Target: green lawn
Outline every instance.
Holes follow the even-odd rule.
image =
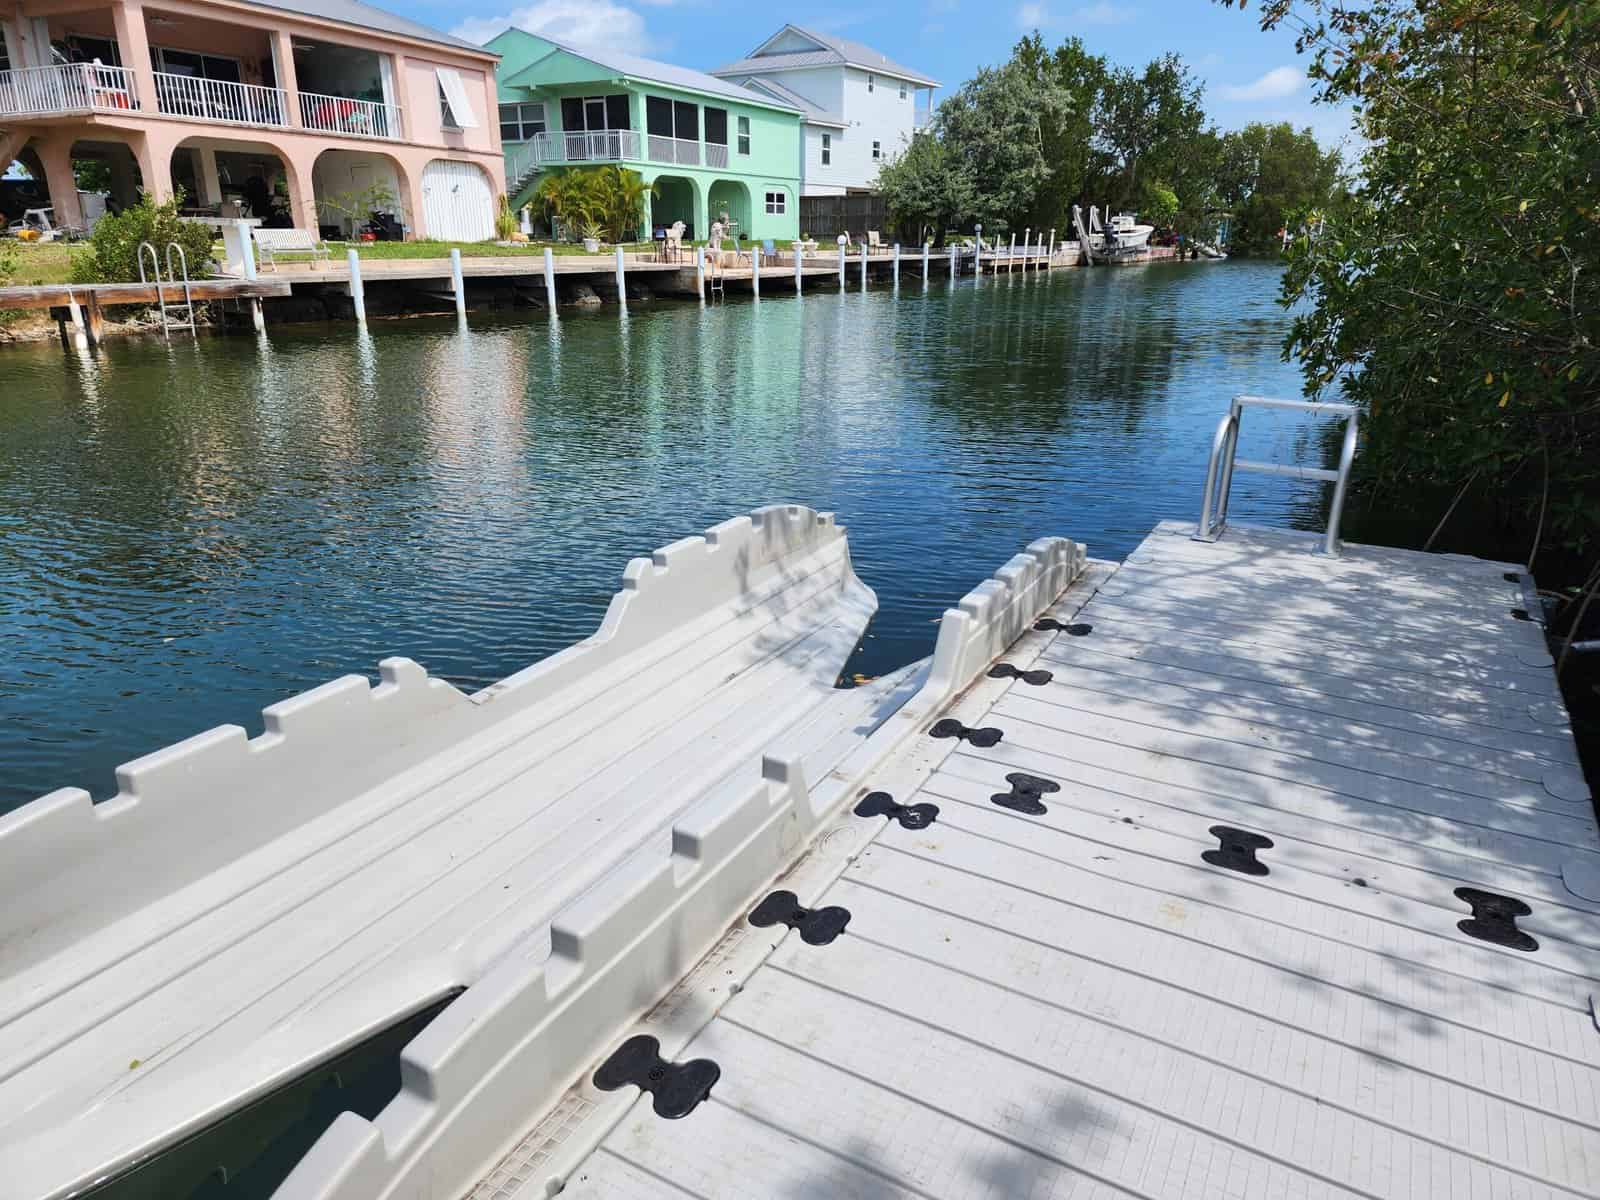
[[[68,282],[71,274],[71,255],[78,250],[88,251],[86,244],[52,243],[27,244],[8,239],[0,245],[0,271],[6,271],[10,278],[0,279],[0,284],[19,286]],[[7,260],[15,253],[15,265],[11,266]]]

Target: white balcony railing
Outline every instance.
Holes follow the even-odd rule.
[[[318,131],[357,136],[397,139],[401,137],[400,107],[378,102],[304,92],[300,92],[301,117],[305,128]]]
[[[681,165],[698,165],[701,160],[701,150],[699,141],[653,135],[648,135],[648,155],[650,160],[656,162],[675,163]]]
[[[90,63],[73,63],[0,71],[0,116],[46,115],[76,112],[131,110],[139,107],[133,72],[127,68]]]
[[[568,132],[561,135],[566,162],[611,161],[637,160],[639,156],[639,134],[630,130],[604,130],[606,131]]]
[[[277,88],[157,72],[154,76],[160,112],[164,114],[225,123],[282,127],[287,125],[287,106],[284,91]]]
[[[707,142],[705,146],[705,159],[707,167],[718,169],[727,167],[729,158],[727,145]]]

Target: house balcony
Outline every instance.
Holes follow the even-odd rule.
[[[154,73],[159,110],[166,115],[223,124],[277,127],[286,127],[288,110],[286,92],[280,88],[159,72]]]
[[[629,130],[607,130],[601,131],[539,134],[525,142],[508,147],[506,155],[508,178],[518,178],[548,166],[581,165],[595,163],[637,161],[641,159],[639,133]]]
[[[655,135],[647,137],[649,161],[661,163],[674,163],[680,165],[699,166],[702,160],[701,144],[694,140]],[[723,151],[724,165],[726,161],[726,147],[718,147]]]
[[[401,113],[399,106],[372,101],[308,92],[299,92],[302,123],[306,129],[349,136],[399,140],[402,136]]]
[[[0,117],[37,117],[137,110],[140,106],[133,71],[127,68],[89,63],[73,63],[0,71]]]

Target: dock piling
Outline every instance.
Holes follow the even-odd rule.
[[[839,257],[839,280],[841,291],[846,285],[846,253],[844,245],[840,244],[838,251]]]
[[[757,245],[752,247],[752,279],[753,295],[756,300],[760,298],[761,247]]]
[[[619,244],[615,250],[615,275],[618,292],[618,303],[626,304],[625,276],[625,260],[623,248]]]
[[[460,251],[457,247],[450,250],[451,271],[456,310],[459,318],[466,319],[466,303]]]
[[[556,307],[556,292],[554,274],[554,259],[552,247],[546,246],[543,254],[544,264],[544,275],[548,308],[553,312]]]
[[[930,245],[925,239],[922,246],[922,281],[925,286],[928,284],[929,277]]]
[[[263,308],[260,297],[251,297],[248,302],[250,311],[253,330],[258,334],[265,333],[265,325]]]
[[[898,288],[900,272],[901,247],[899,243],[895,243],[893,247],[893,282],[896,288]]]
[[[350,292],[356,321],[361,324],[365,323],[366,315],[363,284],[361,274],[359,254],[354,248],[347,250],[347,260],[350,276]]]
[[[697,296],[703,301],[705,297],[705,249],[696,247],[694,250],[696,269]]]
[[[868,246],[864,241],[861,246],[860,267],[860,271],[861,285],[863,290],[866,288],[868,275]]]
[[[1053,260],[1056,244],[1056,230],[1053,226],[1050,232],[1050,240],[1047,248],[1046,259],[1047,266],[1053,267]]]
[[[796,295],[801,295],[802,291],[803,269],[803,253],[799,243],[795,242],[791,246],[794,258],[794,279]]]

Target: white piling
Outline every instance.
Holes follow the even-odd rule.
[[[895,243],[893,249],[893,282],[895,287],[898,288],[900,271],[901,247],[899,243]]]
[[[253,329],[258,334],[266,332],[261,298],[253,296],[250,301],[250,307]]]
[[[555,271],[553,249],[547,246],[543,251],[544,263],[544,274],[547,298],[547,304],[550,311],[554,312],[556,305]]]
[[[463,319],[466,317],[466,303],[460,251],[453,247],[450,253],[451,267],[456,309],[459,317]]]
[[[864,242],[861,247],[860,270],[860,275],[862,288],[865,289],[867,284],[868,270],[868,246]]]
[[[702,302],[705,297],[705,249],[701,247],[695,247],[693,251],[695,256],[697,283],[697,293]]]
[[[794,280],[796,293],[798,297],[802,292],[803,268],[803,251],[797,241],[791,245],[794,258]]]
[[[364,298],[364,289],[361,275],[359,255],[355,248],[347,251],[347,259],[350,276],[350,290],[355,316],[358,323],[365,323],[366,317]]]
[[[1047,248],[1046,261],[1047,266],[1053,267],[1053,258],[1056,246],[1056,230],[1053,226],[1050,232],[1050,240]]]
[[[752,279],[753,295],[755,299],[759,299],[760,291],[761,247],[757,245],[752,247]]]
[[[956,246],[952,243],[949,249],[949,278],[953,281],[958,277],[958,251]]]
[[[1010,239],[1008,254],[1008,271],[1015,256],[1016,240],[1015,234],[1013,230]]]
[[[626,303],[625,278],[625,261],[623,248],[619,245],[615,250],[615,272],[619,303]]]
[[[1024,256],[1024,269],[1026,269],[1032,244],[1031,232],[1031,227],[1026,227],[1023,240]]]
[[[73,338],[76,348],[80,350],[87,350],[89,342],[87,330],[82,311],[70,287],[68,293],[68,307],[70,322],[73,329]]]
[[[840,244],[838,251],[839,257],[839,281],[841,289],[845,288],[846,282],[846,251],[844,245]]]
[[[922,248],[922,280],[925,286],[928,282],[929,278],[930,245],[925,239]]]

